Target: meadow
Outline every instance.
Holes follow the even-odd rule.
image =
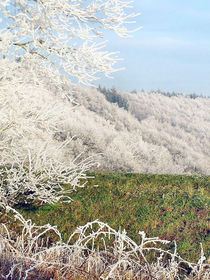
[[[129,237],[138,242],[140,238],[138,232],[144,230],[149,237],[159,236],[159,238],[177,242],[179,254],[186,259],[194,262],[198,260],[200,255],[200,243],[202,243],[204,250],[204,254],[208,258],[210,251],[209,244],[210,238],[208,224],[208,209],[210,202],[208,193],[210,184],[210,176],[163,175],[99,172],[94,172],[86,174],[90,177],[94,177],[88,179],[86,186],[71,194],[73,200],[70,204],[58,203],[50,205],[31,204],[17,205],[18,211],[23,214],[26,219],[31,218],[35,224],[40,225],[48,223],[52,225],[57,225],[65,241],[77,226],[82,226],[97,219],[105,223],[116,230],[120,228],[125,229]]]

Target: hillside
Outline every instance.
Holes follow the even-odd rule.
[[[78,152],[84,150],[86,154],[91,155],[97,153],[102,153],[98,158],[100,165],[100,169],[116,171],[128,171],[142,173],[195,174],[210,174],[210,107],[210,99],[206,98],[201,98],[191,99],[185,96],[176,96],[170,97],[155,93],[151,94],[145,93],[136,94],[122,93],[117,93],[121,98],[128,108],[119,107],[119,103],[114,103],[107,101],[104,95],[94,89],[84,89],[80,88],[74,96],[75,100],[81,105],[77,108],[77,118],[74,114],[70,128],[72,135],[77,135],[77,141],[75,142],[74,151]]]
[[[210,174],[210,98],[198,98],[192,99],[185,96],[175,96],[169,97],[159,93],[118,93],[114,91],[110,98],[93,88],[86,89],[81,87],[72,85],[67,79],[63,79],[63,83],[58,87],[52,85],[56,75],[52,72],[44,73],[36,66],[38,80],[33,84],[30,71],[26,67],[21,69],[18,65],[9,67],[7,72],[8,80],[4,90],[2,86],[1,98],[4,105],[0,111],[1,121],[4,133],[3,139],[13,137],[13,141],[7,143],[13,143],[14,155],[18,153],[16,147],[19,146],[19,157],[24,158],[28,152],[28,147],[33,150],[33,155],[37,157],[37,147],[44,149],[47,157],[54,161],[60,160],[69,164],[75,158],[81,160],[90,157],[101,165],[95,165],[90,168],[111,171],[118,171],[160,174]],[[47,124],[48,128],[42,128],[42,122],[46,120],[46,113],[53,108],[52,117]],[[67,138],[68,134],[73,140],[65,144],[63,155],[58,153],[58,148]],[[53,127],[55,132],[51,140],[45,130]],[[30,117],[34,123],[38,120],[38,124],[33,127],[28,125]],[[21,82],[17,88],[16,84],[21,80],[28,84],[24,89]],[[0,157],[8,158],[8,154],[4,150]],[[5,71],[4,61],[2,61],[0,72]],[[17,124],[8,130],[3,128],[9,126],[13,123]],[[12,94],[7,95],[5,100],[5,90]],[[14,73],[14,67],[18,69],[15,77]],[[13,156],[10,161],[15,161]]]

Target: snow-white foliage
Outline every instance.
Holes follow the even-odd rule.
[[[74,120],[69,125],[69,130],[73,134],[78,135],[79,141],[72,141],[75,145],[74,152],[85,151],[85,155],[91,155],[97,152],[102,154],[99,157],[101,169],[120,171],[126,171],[146,173],[197,174],[210,174],[210,105],[210,98],[201,98],[191,99],[185,96],[169,97],[156,93],[151,94],[145,93],[134,94],[124,93],[117,93],[128,101],[128,111],[119,107],[115,104],[108,102],[102,94],[94,89],[84,89],[80,88],[74,96],[75,100],[81,105],[76,109],[76,114],[72,116]]]
[[[53,203],[61,199],[71,200],[64,188],[64,184],[71,184],[73,189],[79,185],[79,180],[86,178],[85,171],[93,165],[92,157],[81,160],[79,152],[72,157],[69,150],[73,135],[67,130],[74,107],[71,103],[72,87],[69,81],[61,76],[61,72],[69,78],[75,79],[81,83],[88,84],[95,80],[99,72],[108,76],[117,69],[112,68],[117,60],[116,54],[101,50],[105,44],[99,40],[107,30],[114,31],[118,36],[127,37],[133,32],[124,27],[126,23],[131,23],[136,14],[128,14],[127,10],[133,1],[111,0],[95,0],[91,1],[81,0],[50,0],[46,1],[38,0],[1,0],[0,5],[0,55],[1,59],[0,72],[0,173],[1,177],[0,194],[0,201],[6,201],[10,204],[18,203],[19,199],[26,202],[37,199],[43,202]],[[68,92],[62,89],[68,83]]]
[[[0,191],[1,199],[5,200],[10,204],[18,203],[20,198],[24,202],[29,202],[35,199],[45,202],[52,203],[61,199],[71,200],[66,194],[70,192],[80,185],[80,179],[86,178],[85,171],[91,167],[93,163],[92,159],[79,160],[79,154],[73,158],[69,156],[67,146],[73,140],[66,129],[70,114],[73,114],[74,105],[71,101],[69,93],[62,94],[62,86],[69,81],[63,77],[63,82],[59,76],[60,83],[54,83],[58,78],[58,73],[48,71],[46,72],[34,63],[29,66],[27,62],[13,62],[5,59],[1,61],[0,70],[0,74],[2,78],[0,84],[0,168],[1,180]],[[64,184],[71,184],[72,188],[65,191]],[[61,138],[64,133],[65,137]]]
[[[0,54],[6,56],[16,58],[39,61],[40,65],[57,67],[84,84],[88,84],[96,79],[98,73],[103,73],[108,76],[117,69],[112,68],[118,59],[115,53],[111,53],[102,50],[106,44],[97,38],[103,38],[104,30],[110,30],[122,37],[128,37],[133,31],[128,30],[124,25],[128,23],[133,23],[133,19],[137,14],[134,13],[128,14],[127,11],[131,6],[132,1],[116,0],[95,0],[91,1],[83,0],[50,0],[46,1],[38,0],[2,0],[0,3],[0,18],[3,23],[0,32]]]
[[[201,257],[197,263],[191,263],[181,258],[178,253],[176,243],[173,250],[167,249],[167,244],[171,242],[154,237],[148,239],[144,232],[139,232],[141,242],[138,244],[128,237],[125,230],[116,231],[108,225],[97,220],[77,228],[66,243],[62,242],[61,236],[57,228],[49,225],[37,226],[33,224],[31,220],[25,220],[23,216],[11,207],[7,206],[1,211],[6,211],[10,216],[13,215],[22,228],[20,235],[16,235],[8,229],[6,225],[1,226],[0,231],[0,267],[1,279],[28,279],[53,279],[53,274],[56,279],[73,279],[80,279],[74,275],[85,275],[87,279],[146,279],[171,280],[179,279],[182,273],[182,279],[194,279],[207,280],[210,272],[201,248]],[[151,264],[147,261],[149,252],[155,253],[157,260]],[[50,245],[48,232],[53,232],[56,241]],[[182,269],[183,266],[191,272],[188,276]],[[164,256],[168,256],[169,261],[167,265],[164,261]]]

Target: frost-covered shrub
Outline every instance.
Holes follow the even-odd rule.
[[[112,30],[119,36],[128,37],[131,32],[124,25],[137,14],[126,12],[132,1],[107,0],[103,1],[69,1],[65,0],[59,1],[52,0],[46,1],[36,0],[32,1],[24,0],[2,0],[0,4],[0,62],[0,168],[2,184],[0,186],[0,201],[10,204],[18,203],[20,197],[24,202],[37,201],[52,203],[64,198],[70,200],[68,193],[63,186],[67,184],[71,185],[73,190],[80,184],[80,179],[86,178],[85,171],[92,166],[92,160],[87,157],[82,160],[79,153],[72,157],[69,148],[72,137],[66,127],[72,113],[73,105],[69,102],[73,93],[73,87],[68,79],[72,78],[83,84],[88,85],[97,78],[98,73],[102,73],[108,76],[115,71],[114,66],[118,59],[115,53],[111,53],[102,50],[106,43],[97,41],[102,37],[105,30]],[[64,91],[67,86],[68,92]],[[66,78],[62,77],[62,72]]]
[[[57,228],[49,225],[37,226],[33,224],[31,220],[25,220],[23,216],[15,210],[7,206],[3,211],[7,211],[10,216],[13,215],[17,222],[22,229],[19,235],[15,234],[8,229],[6,225],[1,226],[0,231],[0,279],[38,279],[79,279],[83,277],[87,279],[143,279],[173,280],[180,279],[208,280],[210,275],[210,271],[208,266],[205,262],[205,257],[201,247],[201,257],[197,263],[191,263],[181,258],[177,252],[176,243],[173,250],[167,249],[169,241],[146,237],[145,232],[139,232],[141,242],[138,244],[128,237],[126,231],[117,231],[110,227],[106,224],[97,220],[77,228],[70,236],[67,242],[63,244],[61,236]],[[156,260],[151,263],[147,260],[151,252],[156,255]],[[49,232],[54,235],[54,243],[49,243]]]

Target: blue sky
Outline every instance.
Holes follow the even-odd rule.
[[[202,94],[210,96],[210,0],[135,0],[133,4],[135,11],[142,14],[136,19],[137,23],[134,27],[140,26],[144,27],[139,31],[133,34],[133,38],[126,39],[122,39],[112,34],[108,34],[107,38],[109,41],[107,48],[111,51],[120,51],[120,55],[124,60],[118,63],[116,67],[124,67],[127,69],[113,74],[114,79],[103,78],[97,82],[108,87],[115,86],[118,90],[129,91],[134,89],[157,90],[181,92],[188,94],[193,93]]]

